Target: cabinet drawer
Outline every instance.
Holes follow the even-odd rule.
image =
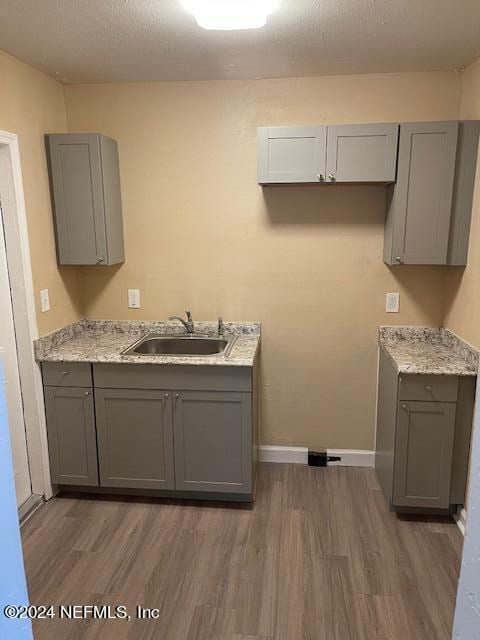
[[[252,369],[248,367],[194,366],[181,365],[181,366],[146,364],[118,364],[94,363],[93,368],[95,388],[126,389],[149,389],[156,390],[169,389],[227,391],[244,391],[251,392],[252,386]]]
[[[45,386],[68,387],[92,387],[92,380],[91,363],[48,362],[42,362],[43,382]]]
[[[401,374],[399,377],[399,400],[456,402],[458,390],[458,376],[452,376],[418,375],[414,374],[410,375]]]

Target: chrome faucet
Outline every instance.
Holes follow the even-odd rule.
[[[224,332],[224,325],[222,316],[219,316],[218,319],[218,335],[223,336]]]
[[[194,334],[195,330],[194,323],[192,317],[191,311],[187,310],[185,311],[187,318],[186,322],[182,317],[176,316],[169,316],[169,320],[171,321],[173,320],[177,320],[182,323],[186,331],[190,334]]]

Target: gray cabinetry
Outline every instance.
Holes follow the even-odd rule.
[[[308,183],[321,182],[325,180],[326,145],[327,129],[323,126],[315,126],[311,127],[262,127],[258,129],[258,184],[293,183]]]
[[[475,121],[465,122],[451,122],[409,123],[401,125],[397,177],[397,183],[389,189],[387,196],[387,215],[385,231],[384,260],[387,264],[466,265],[479,134],[479,123]]]
[[[387,228],[387,241],[385,251],[385,261],[390,264],[445,264],[447,259],[451,207],[455,172],[458,131],[458,122],[437,122],[435,123],[410,123],[401,125],[399,150],[397,182],[390,195]]]
[[[356,125],[297,127],[263,127],[258,129],[258,180],[259,184],[292,183],[355,182],[391,182],[395,180],[398,134],[398,124],[366,124]]]
[[[394,182],[396,175],[396,167],[399,124],[363,124],[361,125],[349,125],[329,126],[327,137],[327,154],[326,173],[328,181],[343,182]]]
[[[447,264],[457,266],[463,266],[467,264],[468,251],[476,172],[480,129],[480,121],[461,121],[459,125],[459,133],[457,149],[456,167],[451,214]]]
[[[396,506],[409,507],[448,508],[450,503],[451,474],[455,425],[455,404],[443,402],[419,402],[401,401],[397,422],[393,502]]]
[[[230,392],[182,391],[174,393],[174,424],[176,489],[188,491],[204,491],[238,493],[252,493],[252,431],[251,427],[252,413],[251,394]]]
[[[410,511],[425,509],[442,513],[453,510],[455,505],[464,504],[475,388],[474,377],[440,376],[398,374],[393,364],[382,349],[380,353],[375,466],[380,485],[390,507],[395,510]]]
[[[50,465],[52,482],[56,484],[70,485],[95,486],[99,485],[93,395],[93,391],[84,387],[59,387],[47,386],[45,390],[45,399]]]
[[[104,487],[115,487],[149,489],[174,489],[173,442],[171,399],[169,391],[122,389],[96,389],[95,398],[100,476],[100,484]]]
[[[96,133],[86,134],[50,134],[46,137],[57,246],[57,256],[59,265],[110,265],[124,262],[124,249],[118,154],[116,141]]]
[[[370,124],[258,128],[258,181],[260,185],[311,183],[359,183],[366,182],[391,183],[387,189],[384,246],[384,262],[389,265],[413,264],[418,265],[466,265],[467,259],[480,130],[480,121],[448,121],[393,124],[374,123]]]
[[[253,499],[255,474],[258,457],[258,442],[257,367],[183,366],[93,364],[83,363],[44,362],[42,366],[52,471],[52,480],[55,484],[82,487],[93,485],[103,490],[143,492],[184,497],[218,498],[249,501]]]

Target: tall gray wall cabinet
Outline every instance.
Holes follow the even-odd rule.
[[[55,226],[57,249],[57,257],[59,265],[102,265],[106,266],[121,263],[125,261],[118,152],[116,141],[97,133],[71,133],[67,134],[46,134],[46,143]]]
[[[386,354],[381,349],[380,356],[375,465],[380,485],[391,510],[406,512],[425,509],[433,513],[443,513],[452,512],[458,504],[464,504],[475,389],[475,377],[469,377],[399,374]]]
[[[400,134],[397,182],[388,188],[384,251],[384,261],[390,265],[406,264],[425,265],[466,265],[480,127],[479,121],[468,121],[462,122],[450,121],[429,123],[406,123],[401,125]]]
[[[395,180],[398,137],[398,124],[361,124],[357,125],[299,127],[259,127],[258,132],[258,183],[264,185],[272,184],[305,183],[363,182],[391,182]]]

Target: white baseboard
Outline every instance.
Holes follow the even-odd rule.
[[[260,461],[263,462],[285,463],[308,464],[308,449],[304,447],[274,446],[265,445],[260,447]]]
[[[44,502],[43,496],[32,494],[23,505],[20,506],[18,510],[18,515],[21,528],[29,519],[33,514]]]
[[[465,508],[461,507],[460,506],[455,514],[453,514],[453,518],[462,534],[463,535],[465,535],[465,531],[467,514]]]
[[[368,467],[373,468],[375,465],[375,452],[368,450],[354,450],[332,449],[327,449],[328,456],[336,456],[341,457],[341,460],[337,462],[329,462],[329,466],[339,466],[362,467]]]
[[[306,447],[272,446],[264,445],[260,447],[260,462],[286,463],[308,464],[308,450]],[[341,457],[341,461],[335,462],[330,462],[329,466],[373,467],[374,467],[374,451],[364,450],[327,449],[328,456],[337,456]]]

